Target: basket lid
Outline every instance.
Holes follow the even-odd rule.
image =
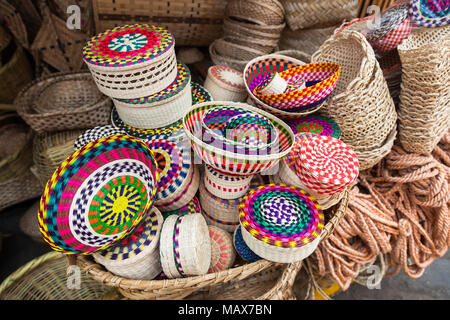
[[[185,89],[188,84],[190,83],[191,75],[189,68],[184,64],[178,62],[177,67],[177,74],[173,82],[169,86],[162,90],[152,95],[144,97],[133,99],[116,99],[123,103],[134,105],[147,104],[151,104],[167,100],[175,96]]]
[[[269,184],[250,191],[248,195],[242,200],[239,213],[241,226],[247,230],[253,237],[263,242],[276,247],[289,248],[294,248],[303,246],[310,243],[318,238],[324,227],[324,216],[320,206],[317,201],[303,190],[292,186]]]
[[[117,135],[96,140],[77,150],[60,165],[48,182],[41,198],[38,218],[39,222],[39,228],[45,240],[54,250],[72,254],[89,254],[109,247],[126,237],[139,225],[152,208],[157,189],[158,174],[157,165],[150,150],[145,143],[138,139],[125,135]]]
[[[220,85],[225,87],[233,91],[245,91],[245,87],[243,79],[243,73],[227,66],[216,65],[211,67],[210,67],[208,71],[208,75],[212,77],[216,82],[220,83]]]
[[[208,226],[211,243],[211,263],[209,268],[208,273],[220,272],[229,268],[233,265],[235,258],[235,250],[233,246],[233,242],[232,238],[230,234],[224,230],[214,226]]]
[[[263,259],[255,253],[248,247],[243,238],[242,233],[240,225],[239,227],[237,227],[234,233],[233,239],[233,243],[236,250],[236,251],[241,258],[248,262],[253,262]]]
[[[135,24],[133,25],[125,25],[106,30],[105,32],[98,34],[90,39],[82,51],[82,56],[85,62],[92,65],[103,67],[127,67],[148,62],[161,57],[175,47],[175,38],[169,31],[161,27],[144,24]]]

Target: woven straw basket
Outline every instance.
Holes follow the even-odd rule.
[[[248,60],[236,59],[231,58],[218,53],[216,46],[218,39],[217,39],[209,45],[209,52],[212,62],[216,65],[220,65],[230,67],[239,71],[242,72],[248,62]]]
[[[378,155],[378,162],[390,151],[390,148],[382,148],[390,142],[388,138],[396,129],[397,113],[385,79],[383,73],[375,56],[373,49],[362,34],[356,31],[345,30],[334,35],[323,44],[319,50],[312,56],[312,62],[332,62],[340,64],[342,68],[340,78],[334,91],[331,96],[324,104],[319,112],[335,120],[342,129],[342,140],[353,148],[360,159],[360,167],[362,171],[369,168],[374,164],[363,161],[359,156],[369,152]]]
[[[38,199],[29,209],[27,209],[24,215],[20,218],[19,226],[22,232],[28,236],[34,241],[38,242],[45,243],[42,236],[38,226],[38,213],[40,202]]]
[[[0,0],[0,16],[1,20],[5,21],[9,29],[14,36],[23,47],[28,48],[29,44],[28,41],[28,37],[27,30],[20,14],[12,5],[5,0]]]
[[[147,1],[123,0],[94,0],[93,3],[95,24],[97,33],[102,32],[112,27],[121,25],[139,23],[154,24],[164,27],[174,34],[178,46],[207,46],[215,39],[220,37],[222,33],[222,21],[225,11],[226,2],[219,0],[172,0],[168,1],[158,0]]]
[[[426,28],[413,34],[398,47],[399,54],[402,62],[402,83],[399,110],[399,140],[406,151],[417,153],[431,153],[450,126],[450,92],[449,88],[450,78],[450,26],[436,28]]]
[[[16,114],[5,114],[0,116],[0,174],[0,206],[0,210],[23,201],[39,196],[42,192],[42,188],[39,182],[29,169],[32,162],[31,154],[32,132]]]
[[[18,95],[14,102],[19,114],[33,129],[39,133],[47,131],[55,131],[75,129],[89,128],[110,123],[110,119],[112,102],[109,98],[99,93],[89,73],[83,72],[78,73],[63,73],[50,75],[34,81],[25,87]]]
[[[295,30],[308,28],[316,25],[339,23],[346,19],[355,18],[357,15],[357,10],[358,2],[351,0],[329,0],[325,1],[309,0],[281,0],[282,3],[286,11],[286,19],[290,29]]]
[[[0,103],[12,103],[14,99],[21,89],[32,80],[32,71],[31,66],[23,48],[18,44],[11,59],[5,64],[0,66]]]
[[[119,277],[108,272],[101,266],[97,264],[89,256],[67,256],[71,264],[76,264],[92,278],[103,283],[108,286],[117,288],[128,299],[183,299],[194,293],[199,293],[198,298],[212,299],[212,292],[224,292],[236,289],[236,293],[240,292],[237,288],[241,286],[249,288],[249,283],[243,282],[246,278],[251,284],[259,277],[264,277],[264,272],[268,272],[275,267],[278,275],[283,270],[277,281],[261,282],[261,285],[248,290],[252,292],[249,296],[256,299],[293,299],[294,296],[291,289],[296,276],[302,265],[301,261],[284,266],[265,260],[244,264],[238,261],[232,268],[223,271],[197,276],[167,280],[153,280],[149,281],[143,280],[138,281]],[[328,211],[326,225],[320,236],[321,241],[327,238],[332,232],[341,219],[346,213],[349,195],[347,190],[340,203]],[[234,299],[245,297],[229,294],[222,294],[221,299]],[[225,286],[225,290],[219,289]]]
[[[83,130],[73,130],[69,131],[65,131],[50,133],[44,133],[40,135],[36,135],[34,138],[33,147],[33,160],[37,174],[42,185],[46,184],[60,164],[69,156],[73,153],[75,140],[83,133]]]
[[[281,3],[276,0],[229,0],[226,9],[226,16],[236,18],[259,25],[281,25],[284,21],[284,9]]]
[[[89,279],[85,274],[81,272],[80,289],[69,289],[67,286],[69,274],[67,274],[68,268],[67,261],[61,253],[55,252],[50,252],[28,262],[13,273],[0,284],[0,300],[87,300],[100,299],[111,289],[100,282]]]
[[[247,94],[244,86],[242,73],[239,71],[221,66],[213,66],[208,69],[208,74],[204,83],[204,88],[210,93],[214,100],[221,101],[245,101],[247,97]]]

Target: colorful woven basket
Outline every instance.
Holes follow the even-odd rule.
[[[243,76],[242,72],[236,70],[229,67],[216,65],[209,68],[207,77],[204,84],[205,89],[209,91],[214,99],[214,100],[221,101],[232,101],[241,102],[246,101],[247,95],[243,81]]]
[[[207,274],[211,261],[211,242],[207,225],[202,215],[198,213],[189,215],[180,216],[170,215],[164,222],[161,233],[159,250],[162,268],[164,273],[169,279],[187,276]]]
[[[126,132],[111,125],[107,125],[103,126],[98,126],[94,128],[86,130],[83,134],[78,137],[75,142],[74,145],[75,150],[80,148],[85,145],[95,140],[106,137],[113,136],[119,134],[126,134]]]
[[[230,268],[233,264],[235,260],[236,253],[233,244],[233,239],[229,233],[217,227],[213,226],[208,226],[211,243],[211,261],[208,273],[212,273],[222,271]]]
[[[165,220],[168,216],[173,215],[181,216],[189,214],[202,213],[201,209],[199,200],[198,200],[197,196],[193,196],[195,197],[184,206],[179,209],[176,210],[163,213],[163,217]]]
[[[244,82],[248,95],[247,103],[249,103],[284,120],[295,120],[313,112],[317,111],[320,106],[314,106],[310,108],[302,109],[301,111],[291,110],[285,110],[276,108],[260,100],[254,93],[255,88],[270,75],[276,73],[280,73],[286,70],[304,65],[306,64],[299,60],[286,56],[274,54],[261,56],[249,61],[244,70]]]
[[[358,158],[352,148],[343,142],[333,137],[327,136],[313,136],[313,137],[301,139],[298,153],[292,155],[295,165],[296,172],[301,181],[310,189],[320,194],[333,195],[343,191],[350,185],[354,183],[359,174],[359,163]]]
[[[288,87],[284,92],[277,94],[262,94],[260,84],[255,87],[253,93],[257,97],[263,102],[278,109],[301,112],[305,110],[311,110],[320,106],[333,91],[339,78],[341,68],[338,64],[330,63],[314,63],[295,67],[288,69],[279,73],[280,77],[287,81]],[[289,88],[289,85],[298,83],[300,81],[306,81],[306,87],[301,86]],[[271,76],[270,74],[265,77]]]
[[[177,143],[172,140],[164,138],[160,138],[156,139],[152,139],[147,142],[147,146],[150,148],[157,163],[159,176],[158,189],[155,200],[155,205],[157,206],[161,203],[163,203],[175,193],[184,185],[186,185],[185,181],[190,176],[193,171],[191,157],[191,150],[190,150],[188,141],[182,141]]]
[[[82,55],[100,91],[106,95],[114,98],[131,99],[148,96],[163,90],[173,82],[177,73],[177,64],[175,54],[175,40],[172,34],[163,28],[144,24],[134,24],[115,27],[97,35],[90,39],[82,51]]]
[[[209,92],[209,91],[199,84],[195,82],[191,82],[192,101],[192,105],[199,103],[206,102],[214,100]]]
[[[325,225],[324,216],[320,206],[312,197],[303,190],[282,184],[283,185],[265,185],[252,190],[241,202],[239,214],[242,234],[244,241],[253,252],[265,259],[276,262],[286,263],[303,260],[315,250],[320,240],[320,235]]]
[[[280,158],[288,154],[294,142],[295,138],[292,131],[287,124],[268,113],[243,103],[223,102],[209,102],[195,105],[186,115],[183,120],[183,126],[186,133],[196,154],[202,158],[205,163],[216,169],[226,174],[239,175],[250,175],[258,173],[277,164]],[[259,114],[270,120],[278,132],[279,142],[278,148],[272,148],[270,154],[257,154],[239,154],[235,152],[227,151],[204,142],[198,135],[202,133],[202,123],[205,113],[212,108],[221,107],[225,107],[230,108],[243,109],[249,112]]]
[[[205,169],[204,181],[206,189],[213,195],[222,199],[234,199],[242,197],[249,189],[252,176],[236,176],[226,175],[219,172],[207,165],[206,164]]]
[[[124,122],[133,127],[146,129],[159,128],[169,125],[181,119],[192,104],[192,96],[190,87],[191,75],[187,66],[178,62],[177,69],[177,75],[173,82],[166,88],[154,94],[140,98],[134,99],[113,99],[114,104],[120,117]]]
[[[110,247],[127,236],[145,219],[151,208],[156,194],[158,177],[157,164],[153,157],[151,150],[141,140],[125,135],[117,135],[96,140],[77,150],[62,163],[48,182],[42,195],[39,210],[39,227],[44,239],[54,250],[69,254],[89,254]]]
[[[194,197],[198,190],[200,179],[200,174],[198,169],[195,165],[191,165],[189,170],[188,175],[182,182],[180,186],[172,193],[164,199],[158,201],[155,205],[163,212],[168,212],[172,211],[177,210],[188,204]]]
[[[248,262],[254,262],[262,259],[261,257],[256,254],[248,247],[243,238],[241,228],[239,225],[235,230],[234,232],[233,239],[233,244],[236,251],[239,256],[244,260]]]
[[[408,17],[408,3],[401,3],[390,8],[384,12],[380,18],[379,24],[373,24],[371,28],[364,33],[366,37],[370,42],[374,42],[385,37],[392,32],[405,21]]]
[[[293,121],[289,123],[289,125],[293,131],[296,136],[301,133],[309,133],[318,135],[331,136],[338,139],[340,138],[342,132],[338,124],[332,119],[328,117],[321,115],[317,114],[313,114]]]
[[[409,18],[408,18],[400,24],[397,28],[387,35],[373,43],[370,43],[380,52],[387,52],[396,49],[403,41],[409,37],[413,30],[411,23]]]
[[[112,273],[125,278],[132,279],[136,279],[151,280],[161,273],[161,265],[159,259],[159,249],[158,251],[159,238],[163,223],[163,218],[160,212],[157,208],[153,207],[141,224],[126,238],[112,247],[93,254],[94,259]]]
[[[437,27],[444,26],[450,24],[450,6],[448,0],[430,0],[426,1],[422,0],[411,0],[409,7],[409,12],[411,19],[414,24],[419,25],[425,27]]]

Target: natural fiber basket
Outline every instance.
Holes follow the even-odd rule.
[[[233,240],[230,234],[224,230],[218,227],[214,226],[208,226],[210,240],[211,246],[211,262],[207,273],[216,272],[228,269],[233,265],[236,257],[236,253],[233,244]]]
[[[209,52],[212,62],[216,65],[220,65],[230,67],[239,71],[242,72],[248,62],[248,60],[243,60],[230,58],[230,57],[219,54],[216,49],[216,44],[218,40],[217,38],[215,41],[210,44],[209,48]]]
[[[40,201],[36,201],[31,207],[27,209],[24,215],[20,218],[19,226],[22,232],[28,236],[34,241],[44,243],[44,241],[38,227],[38,213]]]
[[[0,66],[0,103],[12,103],[22,88],[31,81],[33,76],[31,67],[30,63],[22,46],[18,45],[17,46],[14,53],[11,59],[6,63]]]
[[[27,30],[20,14],[15,7],[10,4],[7,0],[0,0],[0,20],[4,21],[7,26],[11,32],[17,40],[23,47],[28,48],[29,46]]]
[[[327,23],[331,24],[334,23],[339,23],[346,19],[356,18],[357,14],[357,2],[352,0],[329,0],[325,1],[309,0],[281,0],[286,12],[286,19],[290,29],[295,30],[308,28],[317,25],[321,25]]]
[[[207,165],[206,164],[205,170],[204,181],[206,189],[213,195],[219,198],[224,199],[234,199],[242,197],[249,189],[252,176],[246,176],[242,177],[236,176],[226,175],[219,172]]]
[[[250,60],[261,55],[267,54],[273,52],[273,47],[267,46],[262,46],[251,43],[246,42],[236,37],[227,36],[227,37],[220,38],[215,41],[215,47],[218,53],[218,54],[229,57],[234,59],[243,60]]]
[[[95,85],[89,73],[83,72],[78,73],[65,73],[53,74],[34,81],[25,87],[18,95],[14,102],[19,114],[33,129],[39,133],[47,131],[55,131],[75,129],[89,128],[110,123],[110,118],[112,102],[109,98],[103,95],[93,94]],[[38,106],[34,104],[40,102],[44,103]],[[47,104],[47,101],[52,101],[52,104]],[[36,112],[35,107],[41,112]]]
[[[208,74],[204,84],[204,88],[210,93],[214,100],[223,101],[246,101],[247,95],[243,81],[243,75],[241,72],[231,68],[222,66],[213,66],[208,69]]]
[[[101,266],[95,263],[92,258],[85,256],[72,256],[68,257],[72,264],[76,264],[92,278],[108,286],[118,288],[119,292],[129,299],[139,300],[140,299],[182,299],[196,292],[200,292],[212,288],[216,285],[223,285],[234,284],[236,289],[242,281],[253,276],[257,277],[263,271],[272,268],[282,268],[280,265],[264,260],[246,264],[239,263],[230,269],[214,273],[198,276],[168,280],[136,281],[115,276],[107,271]],[[258,288],[256,299],[281,299],[294,298],[291,289],[297,274],[302,266],[302,262],[297,262],[287,265],[276,283],[271,282],[272,286],[268,284],[262,288]],[[320,236],[321,242],[328,237],[345,214],[347,209],[349,194],[347,190],[343,198],[338,205],[331,209],[327,214],[327,222]],[[222,299],[229,298],[233,298],[229,295],[224,295]],[[241,298],[233,294],[234,299]],[[278,274],[282,269],[276,269]]]
[[[361,152],[380,150],[386,143],[386,139],[396,126],[397,116],[394,103],[390,94],[387,84],[373,50],[363,35],[359,32],[345,30],[329,38],[312,57],[312,62],[333,62],[341,65],[342,69],[339,81],[333,93],[324,104],[320,112],[336,121],[342,130],[341,140],[351,146],[359,157]],[[367,163],[360,161],[361,168],[367,167]],[[384,156],[380,153],[378,158],[380,159]]]
[[[420,153],[431,153],[450,126],[450,92],[449,88],[450,78],[450,26],[436,28],[425,28],[414,33],[398,47],[402,65],[402,83],[399,110],[399,140],[405,150],[409,152]]]
[[[73,130],[69,131],[64,131],[40,134],[34,137],[33,148],[33,161],[40,181],[42,185],[45,185],[49,179],[50,179],[54,172],[64,160],[74,152],[74,144],[76,140],[83,132],[83,130]]]
[[[98,299],[104,296],[110,288],[104,285],[100,282],[89,279],[83,272],[79,273],[80,277],[80,287],[71,289],[67,287],[70,275],[74,275],[74,272],[67,274],[68,266],[67,261],[62,254],[55,252],[49,252],[28,262],[10,275],[0,285],[0,300],[89,300]]]
[[[305,52],[299,50],[291,49],[288,49],[284,50],[278,51],[273,54],[277,55],[281,55],[289,57],[302,61],[306,63],[310,63],[311,59],[311,55]]]
[[[283,23],[285,11],[281,3],[276,0],[229,0],[226,9],[226,16],[240,19],[246,21],[265,26],[266,25],[279,25]]]
[[[226,2],[219,0],[177,0],[163,1],[163,0],[139,1],[138,5],[134,0],[94,0],[93,3],[96,32],[98,33],[115,26],[136,23],[143,23],[159,25],[166,28],[175,35],[177,45],[182,46],[207,46],[215,39],[219,38],[222,33],[222,21],[225,11]]]
[[[19,174],[7,180],[0,180],[0,192],[2,196],[0,203],[0,211],[10,206],[38,197],[42,194],[43,189],[39,181],[31,171],[27,168]],[[28,156],[31,157],[31,154]]]

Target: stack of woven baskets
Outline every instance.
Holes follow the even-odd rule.
[[[286,13],[286,19],[288,27],[284,29],[281,37],[279,46],[281,50],[295,49],[300,51],[310,57],[320,46],[326,40],[331,36],[336,28],[346,19],[354,19],[357,15],[357,9],[358,5],[357,1],[349,0],[331,0],[325,1],[303,0],[281,0]]]
[[[230,0],[227,4],[225,17],[223,27],[223,37],[214,41],[209,48],[210,55],[213,61],[217,65],[225,65],[236,69],[242,71],[248,61],[258,56],[272,53],[277,46],[282,32],[285,26],[284,17],[284,9],[280,2],[276,0],[266,0],[262,1],[252,0]]]

